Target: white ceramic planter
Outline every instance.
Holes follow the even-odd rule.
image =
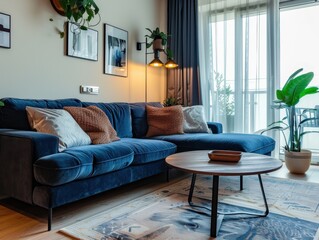
[[[305,174],[305,172],[309,169],[311,161],[311,151],[307,150],[301,150],[301,152],[291,152],[285,151],[285,163],[287,167],[287,168],[291,173],[300,174]]]

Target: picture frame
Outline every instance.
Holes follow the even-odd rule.
[[[88,30],[81,30],[79,25],[75,24],[76,23],[67,22],[67,43],[66,54],[67,56],[79,58],[94,61],[98,61],[98,31],[89,28]]]
[[[10,49],[11,47],[11,16],[7,14],[3,13],[0,12],[0,47]]]
[[[128,43],[128,33],[127,31],[114,26],[108,24],[104,24],[104,74],[115,75],[115,76],[126,77],[128,76],[128,59],[127,55]]]

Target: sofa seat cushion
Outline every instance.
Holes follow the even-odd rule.
[[[37,182],[46,185],[55,186],[67,183],[79,179],[95,176],[124,168],[132,163],[134,156],[133,151],[128,147],[122,144],[116,144],[117,142],[107,144],[93,145],[76,147],[67,149],[63,152],[46,156],[39,159],[34,163],[34,175]]]
[[[121,142],[131,149],[134,153],[134,159],[132,165],[135,165],[147,163],[155,161],[166,158],[168,156],[176,152],[176,145],[169,142],[157,140],[147,139],[127,138],[123,138],[119,141]]]
[[[183,151],[202,150],[213,150],[217,149],[222,150],[234,150],[238,151],[255,153],[264,154],[269,154],[275,147],[275,142],[272,138],[262,135],[252,134],[230,133],[215,134],[203,133],[198,133],[194,134],[190,133],[190,134],[162,136],[158,136],[151,138],[154,139],[163,140],[171,142],[177,145],[178,147],[177,151],[179,152]]]

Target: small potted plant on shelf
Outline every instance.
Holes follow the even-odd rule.
[[[277,90],[276,94],[277,100],[274,101],[273,108],[286,110],[286,115],[282,120],[273,123],[266,129],[261,132],[263,133],[270,130],[278,130],[282,132],[284,137],[285,143],[284,150],[285,148],[285,162],[288,170],[292,173],[304,174],[309,168],[311,160],[311,151],[307,150],[301,148],[302,138],[305,134],[312,133],[319,133],[319,131],[304,131],[302,126],[309,121],[315,121],[319,120],[318,118],[310,118],[306,116],[306,111],[298,114],[295,107],[297,105],[301,98],[307,95],[318,93],[318,87],[307,87],[312,80],[314,75],[313,72],[306,73],[298,76],[298,74],[304,69],[299,69],[290,76],[284,86],[281,90]],[[289,133],[288,139],[285,134],[286,129]]]
[[[151,28],[146,28],[150,33],[150,35],[146,35],[144,36],[151,39],[151,41],[149,43],[148,41],[146,47],[148,48],[152,46],[153,46],[153,50],[164,50],[164,46],[167,44],[167,40],[168,36],[163,32],[160,31],[159,27],[158,27],[154,30],[149,29]]]
[[[79,29],[83,30],[87,30],[90,27],[98,25],[101,19],[99,13],[99,8],[95,2],[94,0],[51,0],[51,3],[54,8],[60,15],[65,16],[67,17],[68,21],[72,22],[79,26]],[[98,19],[95,24],[90,23],[97,15]],[[63,37],[64,36],[60,33],[61,37]],[[50,19],[51,22],[54,19]]]
[[[179,98],[170,97],[166,98],[163,102],[163,106],[166,107],[178,105],[182,104],[181,103],[181,99]]]

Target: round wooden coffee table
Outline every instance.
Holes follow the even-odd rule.
[[[279,160],[265,155],[250,153],[242,153],[242,156],[239,162],[209,161],[208,154],[209,150],[202,150],[198,151],[191,151],[174,154],[166,158],[166,163],[170,166],[193,174],[188,199],[189,204],[194,207],[199,207],[191,202],[196,179],[196,174],[211,175],[213,176],[213,181],[211,209],[211,224],[210,237],[216,237],[222,222],[223,216],[227,214],[225,213],[218,214],[218,198],[219,176],[240,176],[242,181],[242,176],[247,175],[258,175],[258,176],[266,210],[263,214],[259,214],[246,212],[226,213],[229,214],[244,214],[255,215],[263,217],[267,216],[269,212],[268,206],[261,178],[261,174],[268,173],[280,169],[283,163]],[[242,182],[241,184],[241,190],[242,188]]]

